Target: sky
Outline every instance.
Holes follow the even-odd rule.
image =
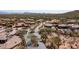
[[[26,12],[37,13],[57,13],[58,14],[59,13],[63,13],[71,11],[72,10],[0,10],[1,13],[22,13]]]
[[[16,10],[14,9],[20,10],[18,9],[22,10],[26,9],[27,10],[66,10],[79,9],[79,7],[77,7],[79,4],[79,0],[5,0],[7,1],[3,0],[0,0],[0,10]]]
[[[25,12],[30,12],[43,13],[62,13],[74,10],[79,10],[78,4],[79,6],[79,0],[8,0],[4,1],[6,0],[1,0],[0,3],[0,11],[5,12],[9,12],[7,13],[13,12],[11,13],[18,12],[22,13]],[[13,10],[13,11],[12,12],[12,10]],[[20,10],[21,10],[21,11],[20,12]]]

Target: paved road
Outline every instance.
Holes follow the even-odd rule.
[[[31,49],[46,49],[45,45],[41,42],[38,42],[38,45],[40,46],[36,47],[29,46],[26,48]]]
[[[34,31],[34,35],[39,39],[40,39],[39,41],[38,39],[38,45],[40,46],[36,47],[32,47],[32,45],[31,45],[26,48],[31,49],[46,49],[45,45],[43,44],[45,43],[40,42],[41,39],[41,37],[39,33],[37,32],[39,32],[39,28],[43,25],[43,23],[39,23],[41,24],[37,26]],[[31,38],[30,33],[30,29],[28,29],[27,34],[23,37],[25,37],[26,43],[31,43]],[[29,37],[29,38],[28,39],[28,37]]]

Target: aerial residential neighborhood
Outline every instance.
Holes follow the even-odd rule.
[[[79,13],[79,11],[77,10],[75,11],[71,11],[64,14],[65,13],[59,14],[45,14],[39,13],[35,13],[15,14],[17,13],[13,14],[0,14],[0,49],[78,49],[79,47],[79,16],[78,14],[74,15],[76,14],[74,13]],[[73,15],[73,16],[70,15],[74,14]]]

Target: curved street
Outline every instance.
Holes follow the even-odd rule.
[[[36,27],[34,30],[34,33],[33,34],[38,38],[38,45],[40,46],[36,47],[32,47],[32,45],[26,47],[29,49],[46,49],[45,45],[43,45],[45,44],[39,41],[41,41],[41,37],[39,33],[39,29],[42,25],[43,27],[43,23],[41,23],[37,26]],[[26,45],[27,43],[30,44],[31,42],[31,35],[32,33],[30,33],[31,31],[30,27],[27,31],[27,34],[24,35],[25,41],[26,39]]]

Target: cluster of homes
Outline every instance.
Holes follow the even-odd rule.
[[[44,28],[50,28],[51,30],[55,30],[55,32],[52,32],[52,35],[47,35],[51,37],[55,36],[60,38],[61,40],[59,47],[61,50],[61,48],[63,49],[67,49],[71,48],[69,49],[73,48],[77,48],[75,49],[79,48],[79,20],[76,20],[70,19],[64,22],[62,22],[61,20],[53,19],[55,20],[47,21],[44,23]],[[47,43],[48,45],[52,46],[50,45],[51,43],[52,41],[50,40],[53,40],[48,38],[49,41],[48,41],[50,44]]]
[[[24,48],[26,47],[22,46],[23,40],[21,37],[16,35],[19,30],[27,29],[28,28],[36,24],[35,23],[33,20],[34,19],[26,19],[28,20],[24,19],[19,19],[17,20],[13,19],[9,19],[5,18],[7,19],[1,18],[0,21],[0,48],[4,49],[11,48]],[[7,25],[10,25],[10,26],[7,27]],[[8,23],[9,24],[7,24],[7,23]],[[7,33],[7,31],[8,31],[8,32]]]
[[[5,18],[7,19],[1,18],[0,19],[0,48],[4,49],[2,48],[6,49],[11,48],[25,48],[24,45],[21,44],[24,43],[22,38],[19,36],[17,34],[18,31],[21,31],[25,29],[27,32],[27,29],[33,27],[35,24],[36,26],[36,22],[38,24],[44,21],[42,20],[44,19],[40,19],[36,21],[33,19],[28,19],[30,18],[26,19],[19,19],[13,18],[15,19],[11,19]],[[43,27],[50,28],[53,30],[54,30],[58,33],[65,35],[71,35],[71,36],[76,33],[76,35],[73,35],[77,37],[79,36],[79,20],[75,20],[71,19],[64,22],[63,22],[60,20],[54,19],[50,21],[46,21],[45,20],[44,25]]]
[[[53,19],[55,20],[47,21],[46,21],[44,25],[45,27],[54,29],[60,33],[63,34],[67,35],[66,34],[68,35],[69,33],[69,35],[73,33],[79,33],[79,20],[69,20],[64,23],[60,20]]]

